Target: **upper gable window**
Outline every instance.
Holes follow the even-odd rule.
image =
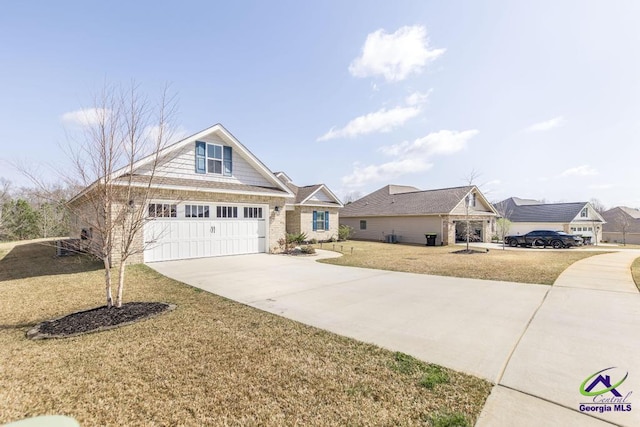
[[[196,141],[196,150],[195,154],[196,160],[196,173],[207,173],[228,176],[232,175],[232,147],[215,144],[210,144],[200,141]]]
[[[584,207],[581,212],[580,215],[581,218],[587,218],[589,214],[588,209],[588,207]]]
[[[467,199],[468,207],[476,207],[476,194],[474,193],[472,193],[468,195]]]

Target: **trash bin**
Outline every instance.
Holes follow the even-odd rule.
[[[437,233],[427,233],[425,234],[426,240],[426,246],[436,246],[436,241]]]

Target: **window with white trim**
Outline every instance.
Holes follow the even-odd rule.
[[[209,218],[210,214],[209,205],[185,205],[185,218]]]
[[[586,208],[583,208],[580,214],[580,217],[583,218],[587,218],[589,214],[588,209],[588,207],[584,207]]]
[[[263,217],[263,209],[260,207],[244,207],[244,218],[257,218],[259,219]]]
[[[367,228],[367,221],[365,220],[360,220],[360,230],[366,230]]]
[[[206,143],[202,141],[196,141],[195,153],[196,167],[196,173],[207,173],[228,176],[232,176],[232,148],[228,146]]]
[[[238,216],[238,210],[237,206],[217,206],[216,209],[216,217],[219,218],[237,218]]]
[[[177,204],[150,203],[148,209],[148,217],[159,218],[177,218]]]

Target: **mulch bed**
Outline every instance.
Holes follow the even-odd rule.
[[[475,250],[471,249],[467,250],[468,249],[462,249],[464,250],[460,250],[452,252],[454,254],[484,254],[489,252],[489,250],[488,249],[484,250]]]
[[[62,338],[111,329],[140,321],[174,309],[176,305],[158,302],[132,302],[123,304],[120,308],[104,306],[84,311],[73,313],[60,318],[40,323],[27,333],[27,337],[31,339]]]

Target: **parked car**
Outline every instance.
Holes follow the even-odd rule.
[[[557,231],[545,230],[535,230],[523,235],[513,235],[505,236],[504,243],[512,247],[522,246],[529,247],[543,247],[550,246],[557,249],[583,245],[583,239],[579,236]]]

